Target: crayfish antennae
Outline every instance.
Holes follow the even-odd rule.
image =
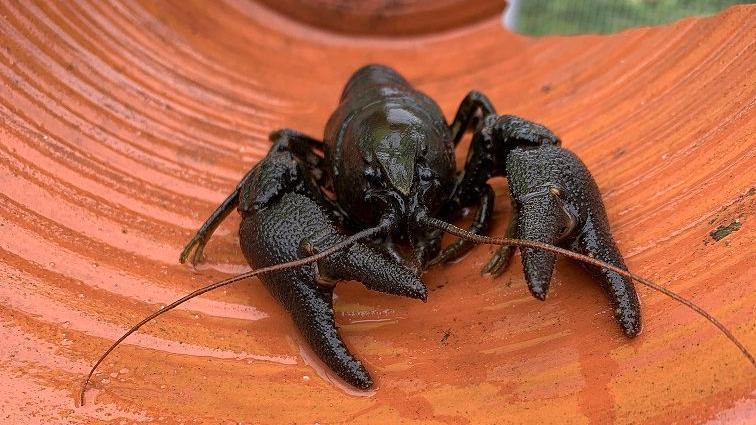
[[[606,269],[633,280],[664,294],[694,311],[706,319],[721,331],[731,342],[735,344],[751,364],[756,368],[756,361],[748,349],[731,333],[729,329],[712,315],[699,306],[666,288],[640,276],[600,260],[565,249],[537,241],[483,236],[472,233],[439,219],[426,216],[420,219],[421,223],[443,231],[460,238],[473,242],[484,244],[507,245],[537,249],[548,251],[582,262]]]
[[[386,230],[387,224],[381,225],[361,231],[330,247],[314,255],[292,261],[264,267],[237,275],[195,290],[160,309],[150,314],[133,326],[112,344],[97,360],[89,372],[82,385],[80,392],[80,405],[83,406],[86,388],[96,369],[113,350],[125,339],[144,325],[157,317],[198,296],[238,281],[261,274],[305,265],[315,262],[350,246],[358,241],[378,235]]]

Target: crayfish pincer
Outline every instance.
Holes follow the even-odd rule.
[[[612,238],[599,191],[589,171],[578,157],[568,150],[552,145],[543,145],[538,147],[519,147],[512,150],[506,159],[510,192],[514,203],[514,219],[511,237],[533,240],[555,245],[568,247],[572,251],[584,254],[626,270],[622,256]],[[630,279],[609,270],[591,266],[592,271],[597,274],[615,309],[615,316],[627,336],[637,336],[641,328],[638,297]],[[544,299],[547,293],[557,254],[530,248],[522,248],[522,263],[530,291],[538,298]]]
[[[248,173],[231,196],[208,221],[185,251],[183,259],[196,242],[201,248],[219,222],[233,205],[237,205],[242,218],[239,231],[241,248],[248,263],[256,269],[285,263],[320,252],[347,239],[337,226],[338,217],[328,211],[325,198],[313,187],[314,178],[302,163],[289,149],[289,137],[280,137],[267,156]],[[366,369],[349,351],[341,339],[335,323],[332,302],[334,284],[340,280],[354,280],[362,282],[368,289],[423,300],[427,299],[427,288],[415,274],[372,247],[358,242],[311,264],[261,274],[260,278],[270,292],[289,312],[300,332],[319,358],[348,383],[362,389],[372,387],[372,380]]]
[[[362,282],[368,289],[425,300],[428,290],[415,274],[376,250],[362,243],[356,243],[341,251],[324,258],[313,264],[263,274],[259,277],[271,293],[290,313],[298,329],[321,360],[347,382],[363,390],[372,386],[372,379],[361,363],[353,357],[340,338],[335,322],[332,304],[333,282],[340,280],[354,280]],[[318,196],[319,192],[309,189],[307,172],[297,159],[278,143],[241,185],[238,209],[242,217],[239,231],[242,251],[249,264],[256,268],[275,265],[311,255],[346,239],[334,224]]]

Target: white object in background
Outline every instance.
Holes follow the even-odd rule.
[[[520,0],[508,0],[507,5],[502,15],[502,25],[506,28],[512,31],[516,31],[517,27],[517,23],[519,14],[520,4]]]

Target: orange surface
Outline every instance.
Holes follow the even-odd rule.
[[[208,246],[206,262],[196,270],[176,263],[181,247],[245,172],[268,149],[267,132],[289,126],[319,136],[348,74],[371,61],[391,64],[439,102],[449,118],[467,90],[486,91],[500,110],[548,124],[590,166],[602,191],[614,233],[632,271],[669,286],[715,314],[752,349],[756,350],[754,219],[756,196],[756,6],[734,7],[716,16],[603,36],[530,38],[505,32],[496,16],[434,35],[388,38],[343,36],[308,27],[246,0],[170,2],[0,2],[0,423],[156,422],[352,423],[743,423],[756,421],[756,374],[731,343],[693,312],[641,286],[645,331],[635,340],[624,339],[611,316],[607,298],[579,266],[561,261],[547,302],[536,301],[527,292],[519,263],[495,282],[477,273],[494,248],[480,247],[458,263],[425,274],[431,292],[428,304],[371,293],[350,282],[337,288],[336,314],[346,340],[375,376],[378,388],[369,394],[353,394],[329,382],[302,346],[287,315],[254,279],[211,294],[144,327],[101,366],[82,409],[74,406],[79,384],[96,356],[130,325],[159,306],[199,286],[246,269],[236,235],[238,216],[234,213]],[[510,214],[505,185],[499,181],[495,233],[503,234]],[[708,233],[737,219],[743,227],[716,243]]]

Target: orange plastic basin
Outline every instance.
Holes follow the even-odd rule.
[[[289,126],[319,137],[347,77],[359,66],[375,61],[392,65],[439,102],[449,119],[468,90],[487,92],[500,112],[520,115],[548,125],[589,165],[602,191],[615,236],[631,270],[676,290],[720,318],[752,350],[756,350],[756,263],[754,217],[756,198],[756,6],[733,7],[715,16],[602,36],[528,38],[502,29],[498,14],[502,1],[478,1],[456,17],[461,1],[366,2],[364,8],[337,1],[288,1],[274,11],[250,0],[134,2],[110,5],[92,0],[77,3],[0,1],[0,423],[177,422],[318,423],[735,423],[756,422],[756,372],[712,325],[665,296],[639,286],[646,321],[642,335],[630,341],[621,334],[602,291],[582,268],[569,261],[559,262],[549,298],[543,303],[528,295],[519,261],[498,280],[478,275],[494,247],[479,247],[456,264],[432,269],[424,277],[431,291],[428,303],[375,294],[352,282],[338,286],[335,311],[345,339],[378,381],[375,391],[360,395],[334,384],[302,345],[287,314],[254,278],[200,298],[148,325],[118,348],[97,372],[84,407],[74,405],[79,385],[95,358],[129,326],[156,308],[199,286],[247,269],[238,246],[236,213],[217,231],[198,270],[178,264],[178,252],[206,217],[268,148],[267,133]],[[511,213],[504,181],[498,181],[494,234],[503,234]],[[731,233],[717,241],[709,234],[720,226],[730,226]],[[302,4],[322,14],[302,16]]]

